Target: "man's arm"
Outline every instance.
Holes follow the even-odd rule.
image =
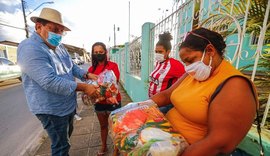
[[[90,96],[95,92],[96,88],[95,89],[94,85],[83,83],[77,83],[77,86],[76,91],[81,91],[85,93]]]
[[[39,47],[31,45],[24,45],[18,49],[18,62],[22,69],[23,74],[24,73],[37,83],[39,84],[39,86],[48,91],[56,94],[68,96],[72,94],[76,89],[77,87],[77,83],[71,80],[59,77],[54,71],[53,67],[51,66],[49,56],[43,51]]]
[[[87,76],[87,71],[84,70],[77,65],[72,62],[73,63],[72,72],[75,77],[80,79],[81,81],[85,81],[87,79],[86,74]]]

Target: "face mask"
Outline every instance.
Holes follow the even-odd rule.
[[[160,62],[161,62],[165,61],[164,56],[164,55],[159,53],[155,53],[154,58],[155,56],[155,61]]]
[[[208,66],[203,63],[203,61],[205,54],[205,50],[204,52],[201,60],[197,62],[195,62],[187,66],[185,66],[185,71],[195,79],[199,81],[203,81],[209,78],[211,70],[212,57],[210,55],[210,61]]]
[[[51,45],[55,47],[56,47],[61,43],[62,37],[61,35],[54,33],[49,31],[48,34],[47,42]]]
[[[106,54],[94,54],[93,57],[93,59],[99,62],[104,61],[106,58]]]

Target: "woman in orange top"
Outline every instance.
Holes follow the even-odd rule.
[[[186,75],[181,78],[170,88],[151,97],[152,100],[161,106],[171,103],[175,106],[168,112],[166,116],[174,128],[184,136],[190,145],[184,152],[182,156],[208,156],[231,153],[245,136],[249,130],[254,120],[257,104],[257,98],[255,90],[251,81],[242,74],[223,58],[224,50],[226,46],[221,35],[213,31],[203,28],[199,28],[188,33],[187,37],[181,44],[179,48],[179,56],[185,65]],[[222,88],[214,98],[213,96],[214,92],[218,88]],[[217,87],[222,83],[223,87]]]

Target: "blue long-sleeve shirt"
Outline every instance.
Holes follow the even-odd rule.
[[[59,45],[54,51],[49,48],[38,34],[35,32],[30,38],[26,39],[19,44],[17,52],[18,52],[18,59],[17,61],[20,66],[22,70],[22,80],[25,94],[30,111],[34,114],[48,114],[60,116],[64,116],[71,113],[75,110],[77,102],[76,99],[76,91],[77,84],[74,77],[76,77],[83,80],[83,76],[86,72],[72,62],[72,60],[69,54],[63,45]]]

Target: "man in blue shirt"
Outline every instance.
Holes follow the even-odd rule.
[[[35,28],[36,30],[31,37],[21,42],[18,47],[18,63],[22,69],[22,80],[27,102],[31,112],[36,115],[43,125],[44,128],[47,132],[51,140],[51,150],[53,156],[67,156],[70,147],[69,140],[73,130],[73,119],[77,103],[76,98],[76,91],[82,91],[89,95],[93,94],[95,90],[94,86],[84,83],[76,83],[74,77],[76,77],[82,80],[96,76],[89,74],[73,63],[69,54],[61,42],[62,37],[66,31],[71,31],[63,23],[61,13],[56,10],[48,8],[43,8],[39,17],[31,17],[31,19],[35,24]]]

